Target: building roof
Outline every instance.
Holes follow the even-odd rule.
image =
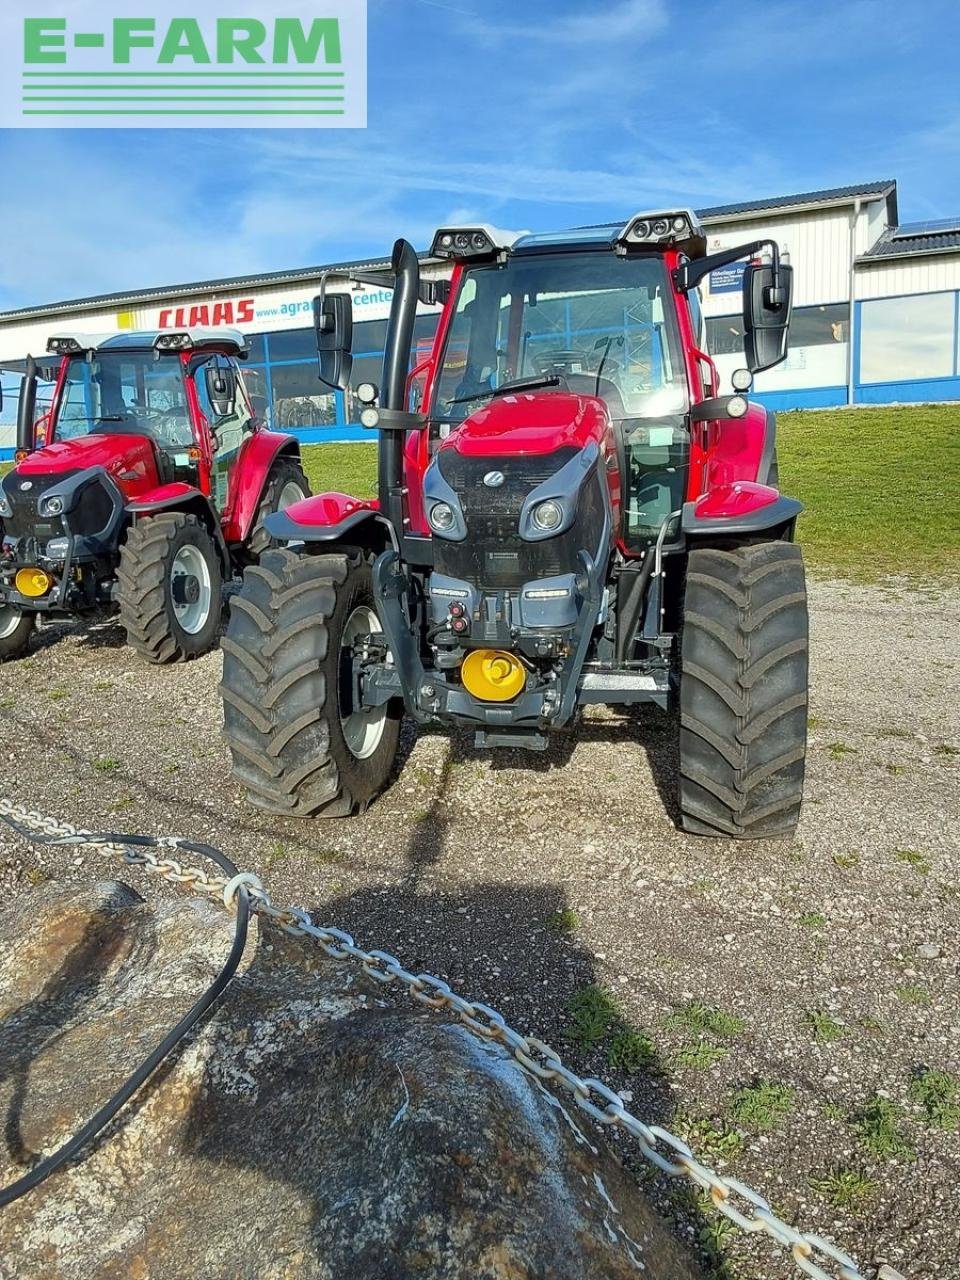
[[[375,271],[389,269],[389,260],[383,259],[374,261],[362,260],[264,273],[253,273],[240,276],[105,294],[77,299],[69,299],[33,307],[20,308],[0,313],[0,323],[41,318],[46,315],[78,311],[103,310],[117,305],[118,309],[172,299],[178,299],[218,292],[234,294],[249,288],[256,289],[315,281],[326,271]]]
[[[875,244],[858,258],[858,262],[868,262],[899,257],[910,257],[945,253],[960,252],[960,218],[911,223],[890,227],[882,234]]]
[[[0,324],[42,319],[49,316],[116,308],[121,309],[218,293],[235,294],[244,291],[317,282],[324,271],[383,271],[390,265],[386,260],[361,260],[239,276],[98,295],[21,308],[0,313]],[[695,211],[704,223],[747,218],[769,212],[781,212],[847,204],[858,197],[875,197],[887,200],[887,223],[894,228],[897,220],[897,187],[895,179],[872,182],[705,208]],[[935,246],[907,249],[905,240],[898,248],[884,248],[896,238],[888,232],[858,261],[871,260],[875,257],[950,250],[956,246],[947,242],[950,233],[939,233]],[[630,219],[625,216],[615,221],[576,230],[597,231],[608,228],[619,231]],[[435,262],[426,254],[420,254],[421,262]],[[562,238],[569,241],[571,232],[563,232]],[[910,230],[905,227],[896,229],[898,234]]]
[[[871,196],[892,198],[892,221],[896,222],[896,181],[891,179],[861,184],[749,201],[703,208],[697,211],[701,219],[705,221],[745,216],[750,214],[798,208],[805,206],[822,206],[848,203],[857,197]]]
[[[850,203],[858,197],[874,197],[886,199],[888,207],[888,221],[895,225],[897,214],[897,186],[895,180],[884,180],[875,182],[736,203],[702,208],[695,211],[697,217],[704,223],[733,219],[748,218],[768,212],[783,212],[807,208],[828,207]],[[621,218],[614,222],[604,223],[597,226],[622,228],[630,218]]]

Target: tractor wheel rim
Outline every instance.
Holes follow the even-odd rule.
[[[297,502],[303,500],[306,496],[300,485],[295,481],[288,481],[282,488],[278,499],[277,510],[282,511]]]
[[[22,618],[22,614],[20,610],[14,606],[8,605],[0,606],[0,639],[5,639],[9,637],[14,633]]]
[[[209,617],[212,599],[212,588],[210,571],[206,560],[199,548],[190,544],[185,544],[178,549],[171,566],[170,577],[170,596],[177,624],[185,633],[193,635],[201,631]],[[178,580],[190,577],[196,578],[199,588],[196,600],[184,600],[178,602]]]
[[[357,759],[368,759],[379,746],[385,730],[387,717],[387,706],[353,709],[351,691],[349,704],[342,691],[340,718],[343,737],[350,752]],[[380,622],[374,610],[366,606],[358,606],[350,614],[343,629],[340,648],[341,668],[341,690],[353,690],[352,671],[354,646],[361,637],[383,631]]]

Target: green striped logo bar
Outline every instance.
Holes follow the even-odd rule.
[[[245,118],[258,127],[366,127],[366,0],[319,0],[318,5],[289,0],[282,15],[261,16],[263,6],[240,0],[218,12],[217,4],[195,17],[119,13],[105,0],[82,0],[62,16],[36,17],[35,0],[5,0],[0,19],[0,62],[6,58],[6,74],[0,75],[0,127],[243,127]]]

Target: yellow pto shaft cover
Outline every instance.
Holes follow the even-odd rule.
[[[483,701],[503,702],[511,700],[523,690],[526,680],[525,668],[515,656],[509,652],[487,649],[479,649],[471,652],[463,662],[461,670],[463,685],[472,696]]]

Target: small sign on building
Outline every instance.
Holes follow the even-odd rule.
[[[718,268],[709,274],[709,291],[711,295],[736,292],[742,292],[743,278],[746,264],[742,262],[737,262]]]

